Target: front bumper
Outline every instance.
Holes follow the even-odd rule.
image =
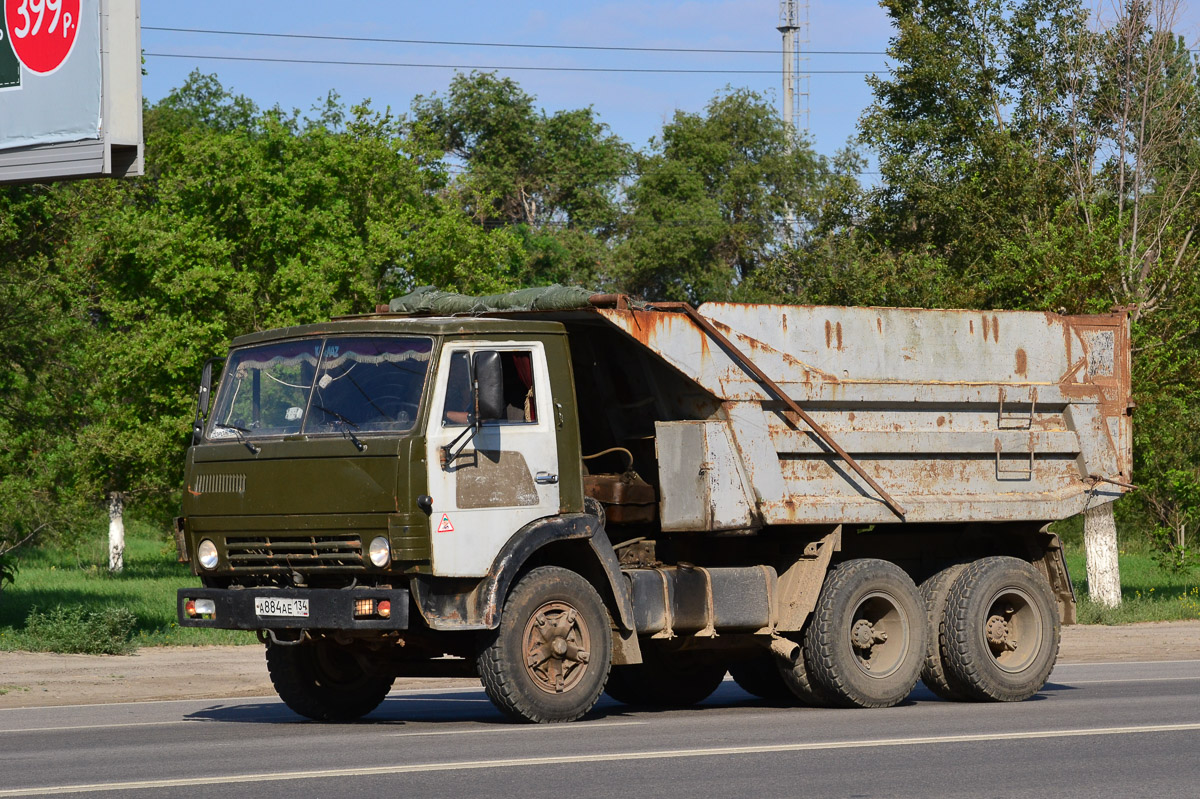
[[[252,588],[227,589],[198,587],[179,589],[177,596],[177,616],[181,627],[203,627],[225,629],[266,630],[302,629],[317,630],[404,630],[408,628],[409,614],[409,591],[405,589],[380,589],[365,587],[350,589]],[[260,616],[255,611],[255,597],[309,600],[309,615],[305,617]],[[389,618],[375,616],[355,617],[356,600],[388,600],[392,606]],[[185,611],[186,602],[198,599],[212,599],[216,610],[211,618],[191,617]]]

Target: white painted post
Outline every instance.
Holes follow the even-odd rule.
[[[1084,538],[1088,591],[1093,600],[1107,607],[1118,607],[1121,603],[1121,594],[1118,559],[1117,531],[1113,514],[1113,503],[1105,503],[1086,510],[1084,516]]]
[[[113,491],[108,494],[109,535],[109,572],[119,572],[123,570],[123,553],[125,546],[125,532],[123,520],[123,493]]]

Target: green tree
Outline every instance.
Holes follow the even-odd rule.
[[[794,139],[771,106],[760,94],[744,89],[728,89],[711,101],[703,114],[678,111],[639,161],[637,181],[628,189],[629,210],[620,247],[617,282],[627,291],[653,298],[693,301],[728,298],[777,257],[782,243],[816,224],[823,190],[830,175],[829,163],[816,155],[806,141]]]
[[[520,275],[523,283],[571,282],[592,283],[602,278],[608,259],[607,244],[621,215],[618,199],[622,179],[631,171],[632,150],[597,119],[591,107],[549,113],[535,109],[535,100],[514,81],[488,73],[456,74],[445,96],[418,96],[413,103],[412,136],[462,169],[450,186],[464,209],[483,227],[514,226],[529,255]]]

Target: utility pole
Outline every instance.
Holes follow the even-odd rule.
[[[807,129],[808,116],[807,101],[807,76],[801,73],[801,63],[804,59],[800,47],[807,43],[808,17],[808,3],[803,0],[780,0],[779,22],[777,29],[782,35],[782,50],[783,56],[782,75],[783,83],[782,116],[795,139]]]
[[[801,45],[807,43],[808,13],[808,3],[804,0],[780,0],[779,22],[777,29],[782,35],[782,51],[783,55],[782,76],[783,81],[782,116],[791,144],[798,142],[801,134],[807,130],[807,76],[801,75],[800,66],[802,60]],[[800,231],[794,208],[788,207],[783,222],[786,237],[796,241]]]

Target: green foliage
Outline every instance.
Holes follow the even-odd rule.
[[[366,311],[419,283],[484,294],[509,289],[524,258],[520,235],[507,229],[488,229],[475,223],[447,192],[448,176],[433,153],[405,135],[401,119],[363,104],[346,110],[331,95],[312,120],[258,107],[195,72],[185,85],[145,112],[147,175],[140,179],[0,189],[0,438],[0,539],[17,540],[33,529],[65,541],[111,490],[165,518],[177,507],[180,467],[189,435],[195,381],[202,363],[241,333]]]
[[[4,590],[0,603],[0,650],[32,649],[40,645],[27,634],[26,623],[35,608],[52,609],[60,606],[76,613],[124,608],[136,617],[131,639],[139,646],[230,644],[254,644],[257,638],[250,632],[178,627],[175,615],[177,589],[200,584],[185,564],[177,563],[174,545],[163,545],[167,532],[152,521],[128,515],[124,571],[115,574],[108,571],[106,542],[101,524],[90,525],[81,537],[86,541],[75,549],[42,546],[23,552],[19,581]]]
[[[605,243],[612,237],[620,217],[617,190],[632,166],[632,149],[599,122],[591,108],[558,111],[551,115],[534,109],[534,100],[512,80],[487,73],[456,74],[445,96],[416,97],[413,102],[412,141],[433,155],[463,164],[464,169],[448,186],[450,198],[485,229],[515,225],[529,255],[520,266],[520,279],[523,284],[542,285],[557,282],[590,285],[601,279],[610,257]]]
[[[86,611],[76,607],[58,606],[46,612],[34,608],[27,619],[24,636],[26,648],[32,651],[85,654],[128,654],[138,648],[132,637],[137,618],[126,608],[107,608],[95,611]]]
[[[1159,564],[1154,552],[1134,552],[1123,547],[1118,557],[1122,581],[1122,604],[1116,608],[1109,608],[1091,600],[1087,592],[1085,558],[1081,545],[1066,545],[1064,550],[1068,567],[1077,596],[1077,613],[1079,622],[1086,624],[1125,624],[1138,622],[1200,619],[1200,571],[1165,568]]]
[[[627,290],[647,297],[700,302],[711,299],[727,299],[776,258],[780,248],[793,234],[793,224],[804,230],[817,226],[820,206],[817,196],[832,174],[828,163],[814,153],[806,141],[795,139],[763,96],[749,90],[728,88],[709,103],[704,115],[678,111],[652,145],[652,151],[638,157],[638,181],[627,190],[630,209],[624,224],[625,239],[618,252],[618,282]]]

